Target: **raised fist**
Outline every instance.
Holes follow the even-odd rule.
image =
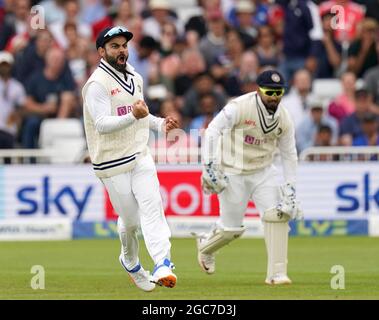
[[[133,110],[132,112],[134,116],[136,119],[140,119],[145,117],[148,116],[149,112],[148,108],[145,102],[141,100],[137,100],[133,105]]]

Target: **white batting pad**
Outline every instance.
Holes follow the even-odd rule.
[[[283,223],[264,222],[264,234],[268,258],[267,271],[267,279],[270,279],[276,275],[287,275],[287,263],[288,243],[288,239],[289,227],[287,222]]]
[[[210,235],[200,242],[199,249],[202,254],[210,254],[215,252],[232,241],[240,237],[246,229],[245,227],[240,227],[238,228],[217,228],[212,231]]]

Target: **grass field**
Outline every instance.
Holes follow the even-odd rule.
[[[0,242],[0,299],[168,299],[172,300],[197,299],[320,299],[379,299],[379,238],[353,237],[307,238],[295,237],[290,239],[289,250],[289,275],[293,281],[293,285],[281,287],[270,287],[264,284],[266,265],[266,257],[263,239],[240,239],[223,249],[217,257],[216,273],[211,276],[202,273],[196,261],[195,241],[191,239],[172,239],[172,256],[175,263],[178,280],[177,286],[173,289],[157,287],[152,293],[145,293],[136,288],[118,263],[119,244],[117,240],[83,240],[55,242]],[[33,290],[30,285],[32,277],[31,270],[32,265],[42,265],[45,270],[45,290]],[[345,270],[345,290],[332,290],[330,284],[333,275],[330,271],[333,265],[342,265]],[[141,243],[141,260],[146,269],[152,270],[152,262],[148,256],[143,243]]]

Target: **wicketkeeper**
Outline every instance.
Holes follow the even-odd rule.
[[[241,96],[231,100],[213,120],[206,131],[204,140],[202,185],[204,192],[218,194],[220,209],[220,217],[215,227],[210,233],[197,235],[198,253],[198,260],[201,267],[206,273],[211,274],[215,272],[215,253],[221,248],[242,235],[245,230],[243,220],[249,200],[253,200],[260,214],[264,227],[264,234],[268,258],[266,284],[288,284],[292,282],[287,275],[288,220],[302,218],[302,212],[296,197],[296,180],[297,158],[294,127],[288,112],[280,103],[285,90],[284,77],[277,70],[268,70],[260,74],[257,79],[258,90]],[[285,183],[280,186],[277,170],[273,164],[273,157],[278,147],[282,161]]]

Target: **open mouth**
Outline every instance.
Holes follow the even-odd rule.
[[[126,56],[119,56],[117,60],[119,62],[117,63],[124,64],[126,61]]]

